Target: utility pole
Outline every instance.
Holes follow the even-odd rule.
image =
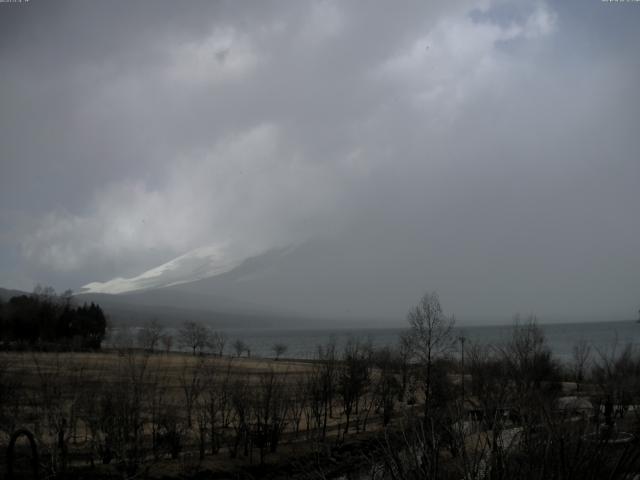
[[[462,334],[460,337],[459,335],[459,340],[461,344],[461,376],[462,398],[462,407],[464,413],[465,391],[465,384],[464,361],[464,346],[466,339]]]

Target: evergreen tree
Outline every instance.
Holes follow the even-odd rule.
[[[5,342],[23,344],[34,345],[40,342],[67,345],[76,344],[85,349],[99,349],[106,332],[106,318],[103,311],[99,305],[93,303],[75,308],[72,304],[72,295],[70,290],[59,296],[49,287],[45,288],[38,286],[31,295],[23,295],[12,297],[7,304],[0,303],[0,339]]]

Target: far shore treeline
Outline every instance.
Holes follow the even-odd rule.
[[[15,349],[30,348],[63,350],[68,349],[98,350],[106,334],[106,317],[100,306],[94,303],[74,305],[70,289],[58,295],[53,288],[37,286],[32,294],[13,296],[6,303],[0,300],[0,346],[4,349]]]

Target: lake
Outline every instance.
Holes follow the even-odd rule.
[[[375,347],[390,346],[396,345],[400,334],[407,329],[397,328],[360,328],[356,329],[315,329],[311,330],[291,329],[223,329],[228,337],[227,352],[232,352],[232,343],[239,338],[249,346],[252,356],[273,357],[272,346],[277,343],[282,343],[289,347],[284,357],[293,358],[313,358],[317,351],[317,346],[324,344],[335,338],[339,351],[350,337],[370,340]],[[563,361],[571,361],[573,347],[580,339],[589,342],[593,348],[593,354],[598,355],[598,351],[605,353],[615,348],[622,349],[628,342],[637,347],[640,343],[640,324],[632,321],[615,322],[566,323],[560,324],[540,324],[546,337],[548,344],[557,358]],[[499,326],[460,326],[455,328],[454,336],[464,335],[468,341],[494,345],[506,342],[512,335],[513,325],[501,325]]]

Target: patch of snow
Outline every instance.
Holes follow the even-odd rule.
[[[226,253],[224,248],[218,245],[210,245],[193,250],[157,267],[148,270],[133,278],[124,278],[120,277],[104,282],[91,282],[81,287],[81,293],[100,293],[117,294],[152,288],[166,287],[194,281],[222,274],[230,271],[239,265],[245,258],[231,257]]]

